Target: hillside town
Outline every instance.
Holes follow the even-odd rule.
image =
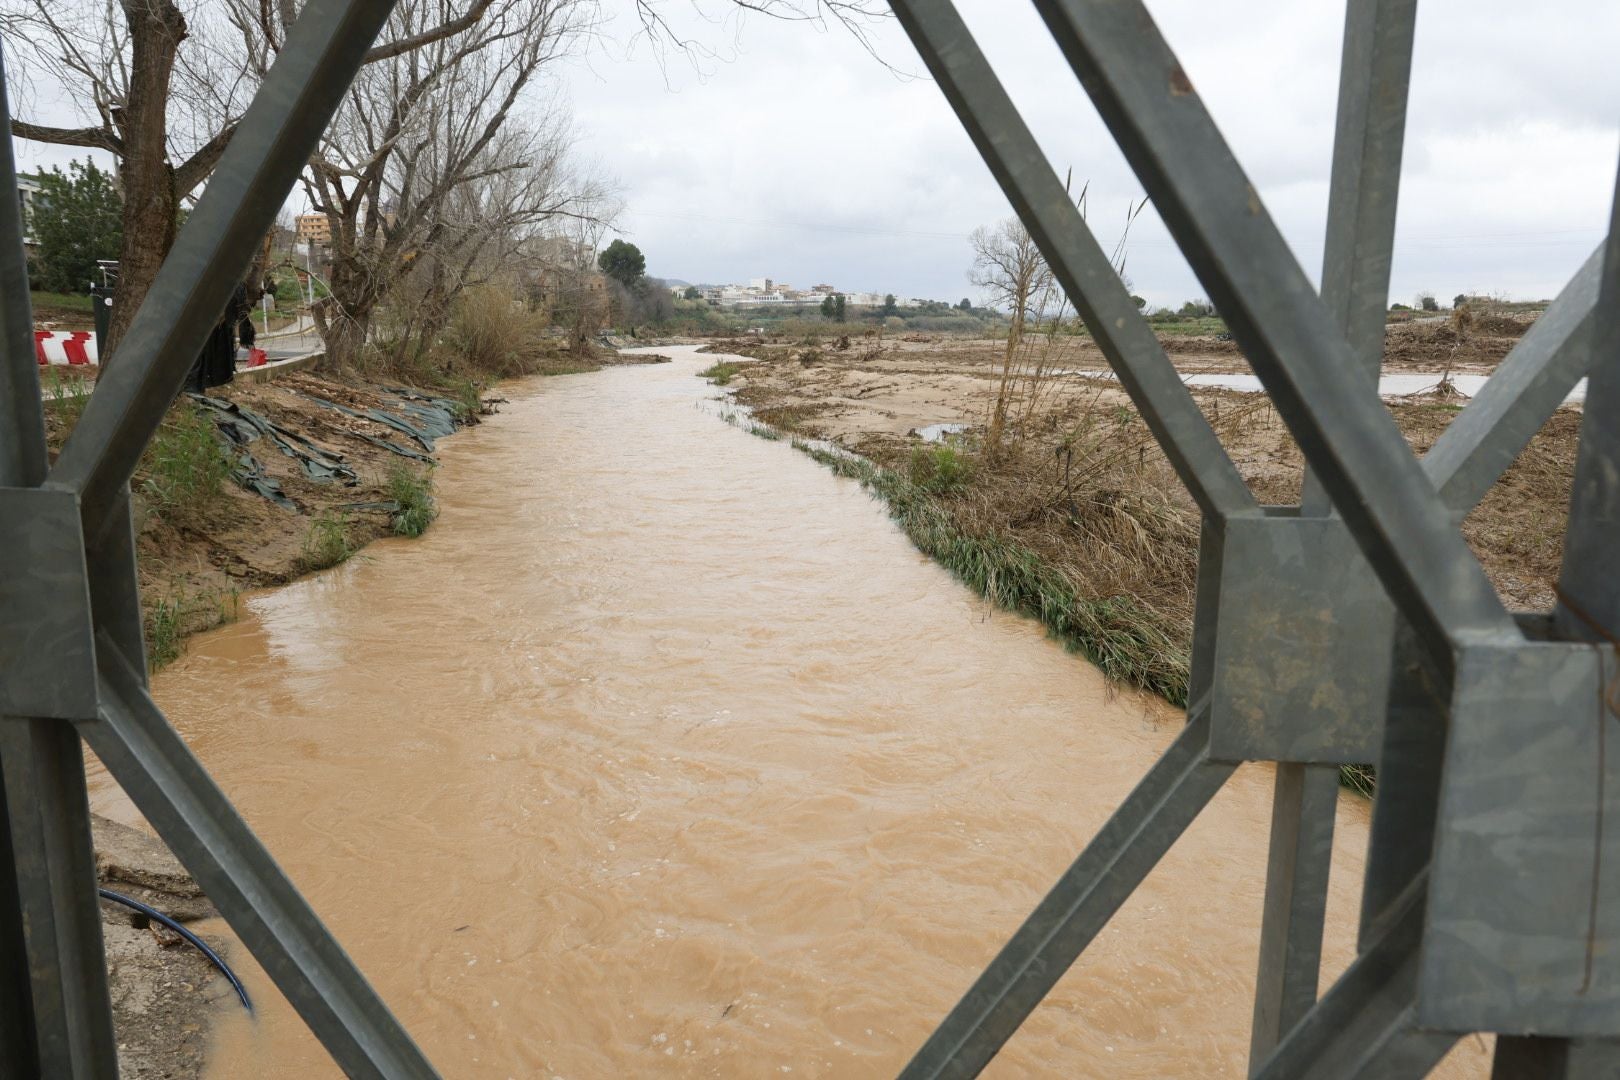
[[[749,279],[748,284],[733,284],[696,286],[701,298],[716,306],[729,307],[744,307],[756,305],[820,304],[826,297],[842,295],[850,306],[884,306],[889,296],[883,293],[840,290],[831,284],[817,284],[803,290],[767,277]],[[903,308],[920,308],[930,302],[920,298],[896,298],[894,304]],[[680,296],[687,294],[688,286],[670,286],[673,294]]]

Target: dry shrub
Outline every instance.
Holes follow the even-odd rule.
[[[486,285],[464,291],[456,301],[443,343],[452,353],[455,366],[467,372],[502,378],[534,373],[544,352],[543,333],[547,325],[544,316],[531,310],[504,288],[496,285]]]

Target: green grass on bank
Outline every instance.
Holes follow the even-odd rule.
[[[698,373],[700,377],[707,379],[716,385],[726,385],[742,367],[738,363],[727,361],[721,361]]]
[[[32,305],[35,309],[54,308],[91,314],[93,310],[92,298],[88,295],[34,291],[30,295]]]

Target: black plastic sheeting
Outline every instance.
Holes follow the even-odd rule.
[[[296,512],[298,507],[284,492],[278,480],[265,474],[261,465],[251,453],[243,452],[231,455],[233,479],[242,487],[258,494],[284,509]]]
[[[325,450],[307,438],[231,401],[202,394],[193,393],[188,395],[197,404],[210,410],[217,428],[237,447],[244,447],[262,436],[268,438],[286,455],[298,461],[306,476],[319,483],[339,482],[345,486],[358,486],[359,478],[340,454]]]
[[[217,429],[231,444],[232,478],[240,485],[291,511],[298,507],[245,447],[262,436],[268,438],[286,455],[297,460],[306,476],[317,482],[358,486],[359,480],[342,455],[320,447],[311,440],[229,400],[198,393],[187,394],[200,407],[209,410]],[[371,420],[395,429],[415,441],[423,450],[358,431],[349,431],[352,436],[405,457],[432,465],[436,439],[455,433],[457,403],[396,386],[382,389],[401,400],[400,415],[374,408],[359,411],[313,395],[302,395],[317,404],[353,418]]]
[[[391,441],[352,431],[355,436],[399,454],[429,463],[434,463],[429,455],[435,448],[435,439],[455,432],[454,404],[443,399],[430,398],[407,391],[384,388],[401,397],[402,409],[410,419],[376,408],[359,411],[313,395],[304,395],[317,404],[357,419],[366,419],[381,423],[398,431],[416,441],[427,454],[421,453]]]

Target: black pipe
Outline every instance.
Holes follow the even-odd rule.
[[[203,953],[208,960],[226,977],[236,992],[244,1008],[251,1014],[253,1008],[244,985],[219,955],[199,937],[179,922],[145,903],[101,887],[98,892],[102,898],[118,903],[157,921],[169,929],[177,933]]]

